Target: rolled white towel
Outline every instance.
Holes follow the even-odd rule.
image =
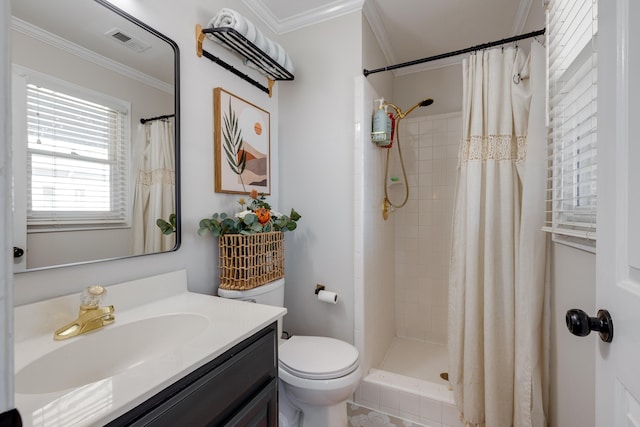
[[[273,41],[267,37],[265,37],[266,50],[265,48],[264,51],[269,57],[273,58],[275,53],[276,54],[277,54],[275,45]]]
[[[269,48],[265,52],[277,63],[288,71],[293,74],[294,67],[293,66],[293,62],[289,56],[284,48],[278,43],[267,38]]]
[[[292,60],[281,45],[265,37],[267,48],[263,51],[277,63],[292,74],[294,73],[294,65]],[[262,66],[266,68],[266,72],[257,67],[250,60],[246,60],[245,63],[249,67],[260,70],[262,73],[271,77],[280,75],[275,66],[271,66],[267,61],[261,61]]]
[[[260,50],[265,51],[267,47],[266,38],[262,32],[256,27],[256,34],[255,41],[253,42]]]
[[[273,55],[271,55],[272,57],[279,65],[284,66],[286,53],[284,49],[279,43],[275,42],[273,42],[275,50]]]
[[[247,20],[235,10],[226,8],[223,8],[209,21],[208,26],[212,28],[226,27],[230,27],[243,34],[247,32]]]
[[[285,62],[283,66],[284,68],[292,74],[294,74],[294,72],[295,68],[292,60],[289,55],[285,52]]]
[[[233,9],[223,8],[209,21],[208,26],[210,28],[216,28],[227,27],[232,28],[241,34],[246,38],[252,42],[255,42],[256,38],[256,32],[257,30],[253,23]],[[214,41],[219,41],[216,37],[211,34],[207,34],[208,38]]]
[[[293,62],[289,56],[286,51],[280,44],[276,42],[272,42],[273,46],[273,50],[269,54],[271,58],[281,66],[288,71],[293,74],[294,69]]]
[[[238,32],[264,52],[276,62],[290,72],[293,73],[293,62],[282,46],[267,37],[249,20],[233,9],[223,8],[209,21],[208,26],[210,28],[230,27]],[[248,59],[245,59],[245,64],[253,68],[260,69]],[[208,39],[221,43],[219,39],[211,34],[207,34]],[[269,71],[265,72],[261,70],[264,74],[271,75]],[[270,68],[266,62],[263,65]],[[229,48],[230,46],[222,44]]]
[[[242,34],[244,35],[246,39],[255,44],[257,36],[257,31],[258,31],[254,24],[249,20],[245,18],[245,21],[247,25],[247,29],[246,33]]]

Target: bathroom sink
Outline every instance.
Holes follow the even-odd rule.
[[[115,323],[99,330],[82,335],[60,343],[60,347],[41,356],[22,368],[15,376],[15,392],[25,394],[44,394],[78,387],[107,378],[169,353],[205,330],[209,323],[209,319],[201,314],[187,313],[173,313],[143,319],[120,325]]]

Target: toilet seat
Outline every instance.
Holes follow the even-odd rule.
[[[325,380],[343,377],[358,369],[358,350],[350,344],[339,340],[327,337],[301,336],[293,336],[279,346],[279,360],[280,368],[297,377],[314,380]]]

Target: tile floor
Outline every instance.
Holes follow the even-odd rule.
[[[447,384],[440,378],[440,373],[447,371],[448,362],[447,357],[447,346],[443,344],[432,343],[416,340],[395,337],[391,347],[386,356],[381,367],[382,370],[440,384]]]
[[[458,411],[454,403],[452,394],[446,382],[439,378],[440,372],[446,371],[447,361],[446,346],[419,341],[395,338],[381,369],[372,369],[363,379],[355,394],[355,403],[373,412],[377,411],[388,417],[395,417],[403,420],[400,424],[388,421],[398,427],[414,425],[433,427],[464,427],[460,421]],[[374,414],[375,422],[386,419]],[[376,424],[372,421],[368,425],[378,427],[387,424]],[[360,417],[360,422],[365,419]]]
[[[369,408],[351,402],[347,402],[347,413],[348,415],[349,427],[432,427],[427,425],[407,420]]]

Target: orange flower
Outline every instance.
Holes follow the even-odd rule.
[[[267,223],[270,219],[270,212],[268,209],[264,208],[258,208],[254,210],[254,212],[258,219],[259,223],[263,225],[263,224]]]
[[[258,197],[258,193],[256,189],[253,189],[250,194],[250,197],[253,199],[257,199]]]

